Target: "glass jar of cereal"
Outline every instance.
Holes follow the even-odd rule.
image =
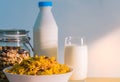
[[[29,39],[28,33],[29,31],[18,29],[20,30],[0,30],[0,82],[3,81],[1,82],[5,81],[7,82],[7,79],[2,71],[3,69],[9,66],[12,66],[16,64],[16,63],[20,63],[23,59],[26,59],[30,57],[30,52],[31,48],[30,50],[31,44],[29,48],[28,44],[29,46],[30,42],[29,44],[30,37]]]

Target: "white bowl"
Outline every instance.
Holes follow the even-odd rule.
[[[71,71],[67,73],[61,74],[47,75],[37,75],[39,76],[35,75],[37,76],[31,75],[25,75],[13,74],[5,72],[5,70],[12,68],[13,67],[8,67],[3,70],[3,71],[8,79],[9,81],[10,82],[68,82],[69,79],[72,74],[73,70],[72,68]]]

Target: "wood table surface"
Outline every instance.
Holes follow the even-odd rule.
[[[78,80],[68,81],[71,82],[120,82],[120,78],[88,78],[84,81],[80,81]]]

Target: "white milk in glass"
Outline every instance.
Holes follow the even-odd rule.
[[[87,59],[88,61],[87,45],[77,45],[70,43],[72,44],[65,45],[65,50],[64,54],[65,58],[65,64],[69,65],[70,66],[74,69],[74,71],[70,79],[73,80],[83,80],[87,78],[87,61],[88,63]]]

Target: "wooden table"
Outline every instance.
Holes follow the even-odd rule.
[[[88,78],[84,81],[68,81],[71,82],[120,82],[120,78]]]
[[[87,78],[86,81],[84,81],[85,82],[120,82],[120,78]],[[70,82],[83,82],[83,81],[69,81]],[[0,80],[0,82],[6,82],[8,81],[4,81]],[[61,82],[62,82],[62,81],[61,80]]]

